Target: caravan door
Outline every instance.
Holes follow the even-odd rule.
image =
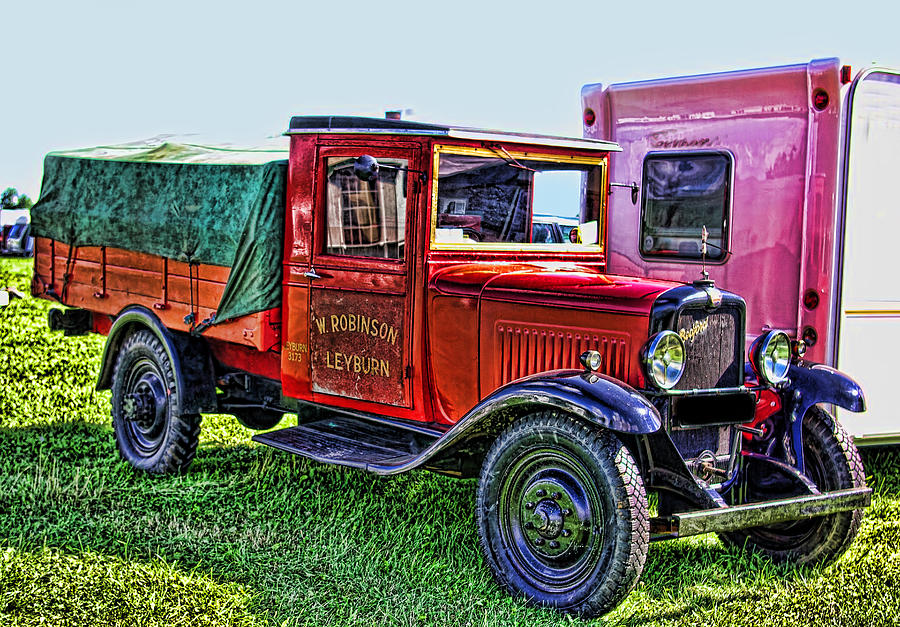
[[[845,414],[841,421],[857,440],[867,444],[900,442],[900,413],[891,395],[898,384],[895,360],[900,353],[900,284],[895,263],[900,246],[900,195],[896,189],[900,164],[900,74],[896,71],[872,68],[859,74],[848,92],[843,160],[844,192],[842,209],[844,224],[843,251],[839,250],[842,272],[836,273],[836,337],[833,363],[860,383],[866,395],[868,408],[864,414]]]

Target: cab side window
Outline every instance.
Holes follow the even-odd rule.
[[[724,260],[727,250],[731,195],[732,159],[730,154],[721,152],[694,152],[690,153],[660,153],[647,155],[644,162],[640,246],[641,254],[646,257],[701,259],[701,233],[704,226],[709,233],[706,258],[710,260]]]
[[[381,168],[376,180],[364,181],[357,177],[353,172],[354,157],[328,157],[326,161],[327,173],[327,216],[326,254],[399,259],[404,258],[404,248],[406,213],[406,173],[400,169]],[[409,163],[403,159],[379,159],[380,164],[404,169]]]

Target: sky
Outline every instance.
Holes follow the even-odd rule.
[[[195,135],[203,141],[249,144],[284,132],[292,114],[384,115],[385,110],[411,110],[408,119],[520,131],[581,136],[580,88],[587,83],[609,83],[795,63],[835,56],[857,68],[873,64],[900,67],[900,1],[815,2],[757,1],[748,3],[667,1],[625,2],[493,2],[489,0],[444,2],[244,2],[187,0],[142,2],[46,2],[33,0],[0,5],[0,64],[4,87],[0,105],[0,190],[11,186],[37,200],[44,156],[49,151],[134,141],[165,135]]]

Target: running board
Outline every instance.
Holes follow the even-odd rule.
[[[396,426],[367,421],[344,415],[336,414],[331,417],[280,430],[254,435],[253,441],[324,463],[341,465],[370,470],[373,465],[382,469],[404,465],[419,456],[435,439],[422,433]]]
[[[662,540],[715,532],[722,532],[805,519],[867,507],[871,501],[873,491],[869,488],[855,488],[812,495],[783,499],[676,514],[671,516],[651,519],[651,540]]]

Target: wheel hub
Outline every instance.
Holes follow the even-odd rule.
[[[539,533],[547,539],[553,539],[559,536],[563,525],[563,518],[562,509],[557,502],[548,499],[544,499],[538,503],[535,509],[535,517],[540,518],[540,524],[537,528]]]
[[[522,505],[519,519],[522,524],[522,532],[530,544],[532,551],[549,558],[556,557],[571,549],[575,551],[582,546],[583,532],[590,524],[585,508],[576,506],[577,499],[560,483],[545,480],[534,483],[525,490],[522,496]]]
[[[125,419],[136,423],[144,429],[148,429],[160,418],[160,414],[165,408],[165,393],[158,378],[152,374],[145,374],[135,384],[132,391],[124,395],[122,408]]]

